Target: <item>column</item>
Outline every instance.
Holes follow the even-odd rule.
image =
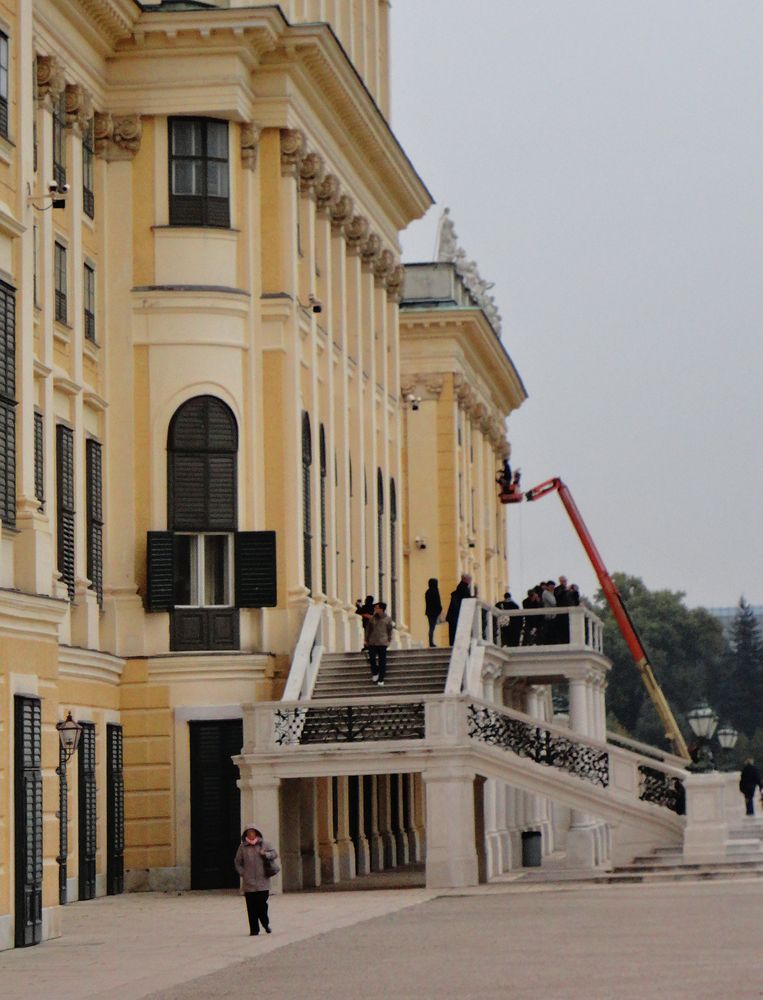
[[[378,776],[372,775],[363,777],[363,792],[365,831],[370,853],[370,871],[380,871],[384,869],[384,852],[382,840],[379,830],[378,785]]]
[[[353,840],[355,852],[355,870],[357,876],[366,875],[371,871],[371,864],[369,844],[366,835],[366,824],[364,786],[365,777],[361,776],[354,776],[349,778],[348,784],[351,813],[351,836]]]
[[[265,837],[280,853],[281,845],[280,816],[280,791],[281,779],[271,775],[256,774],[252,777],[243,778],[243,773],[239,783],[241,794],[241,807],[242,827],[255,822]],[[281,891],[283,874],[280,873],[271,880],[271,891],[276,892]]]
[[[381,840],[383,855],[383,868],[394,868],[397,864],[397,845],[393,834],[392,822],[391,787],[390,775],[378,775],[377,780],[378,822],[379,835]]]
[[[339,865],[337,847],[334,835],[333,811],[334,807],[332,781],[331,777],[316,778],[318,850],[320,862],[321,883],[333,884],[339,880]]]
[[[426,769],[423,775],[426,793],[427,832],[426,883],[428,888],[466,887],[478,884],[478,860],[476,847],[474,773],[455,763],[451,766],[440,765]]]
[[[594,868],[597,862],[597,836],[595,830],[595,820],[590,814],[573,808],[570,812],[570,827],[567,837],[567,857],[571,865],[586,868]],[[591,735],[591,722],[587,679],[578,677],[569,679],[569,701],[570,727],[573,733],[583,737]]]
[[[313,888],[321,885],[321,867],[318,847],[317,778],[306,778],[301,780],[300,837],[301,879],[303,888]]]
[[[356,870],[356,862],[354,845],[350,836],[349,815],[349,791],[348,784],[349,780],[347,776],[339,776],[336,780],[336,790],[337,800],[334,808],[337,819],[336,842],[336,852],[338,868],[338,876],[340,881],[346,881],[355,878]]]
[[[282,872],[282,884],[284,891],[297,891],[303,888],[301,853],[301,805],[302,779],[287,779],[282,782],[282,804],[281,815],[283,830],[279,852]]]

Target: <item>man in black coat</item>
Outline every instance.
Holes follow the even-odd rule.
[[[556,615],[555,623],[556,641],[561,644],[567,644],[570,640],[570,633],[569,614]],[[569,597],[569,593],[566,576],[561,575],[559,578],[559,583],[554,590],[554,595],[557,607],[569,607],[571,603]]]
[[[522,616],[516,616],[509,619],[509,623],[500,626],[501,646],[519,646],[520,638],[522,627]],[[518,604],[513,600],[510,592],[505,592],[503,600],[496,603],[496,608],[506,611],[515,610],[519,610]]]
[[[457,586],[450,596],[451,598],[446,616],[449,632],[449,645],[453,646],[455,638],[460,610],[461,602],[465,599],[471,597],[471,585],[472,579],[470,575],[463,573]]]
[[[763,795],[763,782],[759,771],[754,765],[753,758],[747,758],[741,771],[739,785],[740,790],[745,798],[746,808],[746,813],[749,817],[754,815],[754,794],[756,789],[760,788]]]

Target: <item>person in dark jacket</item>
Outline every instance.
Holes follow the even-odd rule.
[[[463,573],[457,586],[450,596],[450,601],[446,617],[448,623],[449,635],[449,646],[454,644],[461,604],[463,600],[471,596],[471,585],[472,579],[470,575]]]
[[[555,623],[556,641],[561,644],[567,644],[570,640],[570,635],[569,616],[566,614],[556,615]],[[571,604],[569,594],[569,590],[566,576],[561,575],[559,578],[559,583],[554,590],[554,595],[557,607],[569,607]]]
[[[763,782],[759,771],[754,765],[753,758],[747,758],[741,771],[739,785],[740,790],[745,798],[746,808],[746,813],[749,817],[754,815],[754,796],[756,789],[760,788],[763,796]]]
[[[374,611],[374,600],[372,595],[367,595],[364,603],[358,598],[355,603],[355,613],[361,617],[364,638],[362,651],[368,655],[368,647],[365,638],[366,627],[368,622],[373,615]]]
[[[242,890],[245,897],[251,937],[259,935],[261,925],[267,934],[271,933],[268,910],[268,901],[271,876],[266,874],[265,861],[273,862],[278,856],[271,844],[264,840],[261,832],[253,826],[244,830],[234,861],[234,865],[242,881]]]
[[[428,582],[428,587],[425,593],[425,614],[428,621],[429,629],[429,647],[435,647],[434,636],[434,632],[440,616],[442,612],[442,604],[438,586],[438,580],[435,578],[430,578]]]
[[[507,624],[501,625],[500,632],[501,646],[519,646],[523,620],[521,616],[516,616],[509,619]],[[503,611],[519,610],[518,604],[513,600],[510,592],[505,592],[503,600],[496,603],[496,608]]]

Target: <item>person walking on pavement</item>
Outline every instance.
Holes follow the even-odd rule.
[[[745,798],[747,816],[754,816],[754,796],[756,789],[760,788],[762,797],[763,797],[763,782],[759,771],[754,765],[753,758],[747,758],[741,771],[739,785],[740,790]]]
[[[392,639],[393,629],[392,619],[386,614],[386,602],[377,602],[374,606],[374,613],[366,624],[366,642],[368,649],[372,677],[372,681],[380,686],[384,686],[386,671],[387,648]]]
[[[462,601],[471,596],[471,587],[472,577],[468,574],[462,574],[459,583],[450,596],[450,601],[446,617],[448,623],[449,635],[449,645],[453,646],[457,629],[458,620]]]
[[[434,640],[434,632],[442,611],[442,604],[438,586],[438,580],[435,578],[430,578],[428,582],[428,587],[425,593],[425,614],[428,621],[429,631],[429,648],[437,646]]]
[[[271,928],[268,911],[268,901],[271,877],[280,870],[272,864],[278,856],[271,844],[264,839],[261,832],[252,826],[244,830],[234,861],[234,865],[242,881],[242,891],[245,897],[251,937],[259,935],[261,925],[267,934],[271,934]]]

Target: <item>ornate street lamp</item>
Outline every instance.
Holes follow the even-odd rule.
[[[73,720],[71,711],[69,711],[65,720],[56,724],[56,729],[59,735],[59,764],[56,770],[59,780],[59,808],[58,812],[59,824],[59,853],[56,859],[59,866],[59,905],[66,905],[67,901],[68,819],[68,791],[66,773],[66,766],[78,748],[83,726]]]
[[[738,737],[738,732],[731,726],[727,724],[717,730],[716,737],[720,745],[722,752],[721,758],[724,764],[725,768],[728,768],[728,762],[731,756],[730,751],[735,747]]]
[[[689,767],[693,772],[704,773],[715,770],[715,764],[710,743],[718,724],[718,718],[715,712],[706,702],[696,707],[687,714],[688,721],[698,741],[695,759]]]

